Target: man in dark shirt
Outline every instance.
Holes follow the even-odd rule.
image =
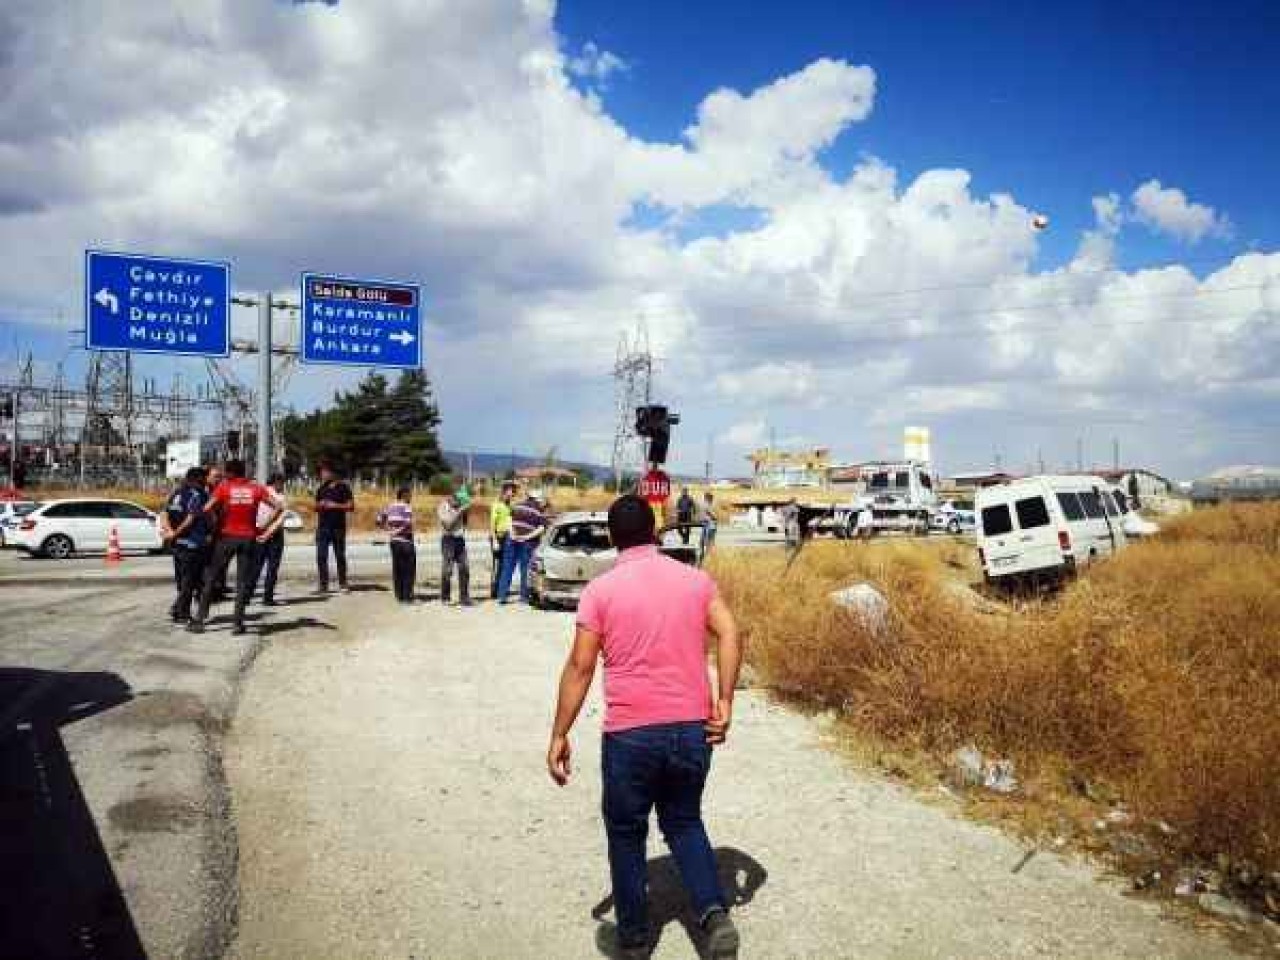
[[[211,537],[210,523],[204,512],[209,496],[205,486],[206,471],[198,467],[192,467],[186,473],[183,486],[176,490],[166,506],[168,525],[167,538],[171,545],[178,582],[176,599],[170,611],[171,619],[176,623],[185,623],[190,621],[192,602],[200,588],[209,556]]]
[[[337,475],[330,463],[322,461],[319,466],[321,483],[315,494],[316,528],[315,538],[318,581],[317,592],[328,593],[330,580],[328,558],[330,546],[334,553],[339,587],[344,591],[348,590],[347,561],[345,548],[346,538],[347,515],[354,510],[354,498],[350,486]]]
[[[677,521],[682,524],[690,524],[694,522],[697,509],[697,505],[688,488],[684,487],[677,502]],[[689,544],[691,531],[689,527],[682,527],[679,532],[682,541],[685,545]]]

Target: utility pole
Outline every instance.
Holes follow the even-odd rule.
[[[714,436],[709,433],[707,443],[707,454],[705,466],[705,481],[708,487],[711,485],[713,468],[713,452]]]
[[[1083,441],[1083,437],[1077,437],[1076,465],[1077,473],[1084,473]]]
[[[17,472],[17,455],[19,435],[19,427],[21,391],[15,386],[10,395],[12,431],[9,447],[9,485],[14,488],[18,486],[16,482]]]
[[[1118,438],[1113,438],[1113,470],[1117,472],[1119,471],[1120,461],[1120,450]]]
[[[259,483],[265,483],[271,471],[272,451],[272,312],[274,307],[272,294],[268,291],[258,302],[259,317],[258,330],[259,384],[257,395],[257,415],[256,478]]]
[[[1045,472],[1045,466],[1042,449],[1037,447],[1037,453],[1038,471],[1042,476]]]

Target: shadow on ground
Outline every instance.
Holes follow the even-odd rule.
[[[692,913],[674,858],[668,855],[648,863],[649,891],[649,920],[655,947],[661,940],[669,924],[678,923],[701,958],[707,956],[705,942],[696,916]],[[768,877],[768,871],[751,856],[735,848],[723,847],[715,849],[719,879],[731,909],[751,902]],[[592,909],[591,915],[597,921],[596,946],[604,956],[612,958],[620,956],[614,924],[603,919],[613,908],[613,897],[611,893]]]
[[[85,957],[103,960],[138,960],[146,954],[61,737],[60,728],[130,701],[133,695],[127,683],[114,673],[77,673],[0,667],[0,823],[0,956],[38,960]]]

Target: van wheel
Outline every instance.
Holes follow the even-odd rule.
[[[69,558],[74,552],[74,546],[69,537],[61,534],[53,534],[41,544],[40,553],[47,558],[60,560]]]

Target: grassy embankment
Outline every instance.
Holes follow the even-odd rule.
[[[748,635],[751,661],[766,685],[786,698],[837,712],[849,743],[889,768],[924,783],[944,771],[951,751],[972,742],[987,755],[1013,758],[1023,787],[1013,799],[979,796],[983,810],[1048,841],[1073,827],[1086,846],[1105,848],[1094,825],[1102,805],[1123,803],[1149,841],[1139,846],[1146,868],[1189,859],[1239,873],[1280,870],[1280,504],[1209,509],[1172,521],[1162,535],[1088,571],[1054,600],[1015,605],[985,604],[958,584],[977,579],[972,549],[955,544],[814,544],[785,576],[777,554],[720,553],[712,569]],[[865,580],[879,587],[891,601],[890,630],[880,636],[827,599],[832,589]]]

